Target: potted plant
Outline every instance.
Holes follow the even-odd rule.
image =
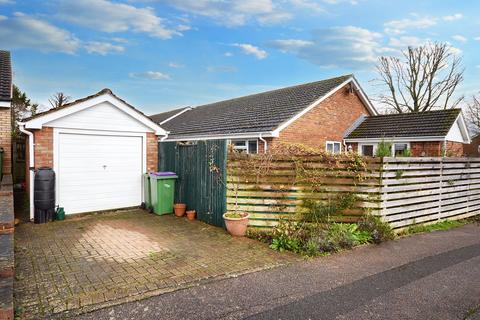
[[[188,210],[187,212],[186,210],[187,218],[190,222],[191,221],[195,220],[196,212],[195,210]]]
[[[174,209],[174,212],[175,216],[180,217],[184,216],[186,211],[186,204],[182,203],[177,203],[173,205]]]
[[[228,212],[222,215],[228,232],[233,236],[241,237],[245,236],[247,230],[249,219],[249,214],[244,212]]]
[[[227,212],[223,214],[223,218],[228,232],[233,236],[242,237],[246,235],[249,219],[249,214],[245,212],[237,212],[238,204],[238,192],[239,180],[231,183],[233,183],[235,187],[235,211],[231,212]],[[214,162],[213,155],[210,155],[209,160],[209,168],[210,172],[215,173],[217,177],[218,182],[222,184],[226,189],[227,185],[226,180],[222,174],[220,169]],[[211,150],[213,154],[213,150]]]

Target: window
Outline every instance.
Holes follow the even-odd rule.
[[[332,153],[336,154],[341,152],[341,144],[340,142],[332,141],[327,141],[326,144],[326,151]]]
[[[368,156],[373,157],[374,155],[374,145],[362,145],[361,148],[361,154],[364,156]]]
[[[233,149],[237,151],[238,152],[243,152],[251,154],[255,154],[258,153],[258,140],[234,140],[230,142],[233,147]]]
[[[407,143],[395,143],[394,146],[394,156],[404,156],[409,148],[409,144]]]

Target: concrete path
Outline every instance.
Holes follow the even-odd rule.
[[[263,271],[167,294],[136,302],[103,309],[80,317],[82,319],[238,319],[246,318],[253,319],[462,319],[466,318],[477,319],[480,302],[480,227],[472,224],[451,230],[411,236],[377,246],[367,246],[328,257],[319,258],[267,271]]]

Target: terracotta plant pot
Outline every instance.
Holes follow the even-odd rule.
[[[195,220],[196,212],[195,210],[188,210],[187,212],[186,210],[187,218],[187,219],[191,221]]]
[[[174,210],[175,216],[180,217],[184,216],[186,211],[186,204],[180,203],[174,204]]]
[[[225,213],[223,216],[227,230],[232,236],[236,236],[241,237],[245,236],[246,233],[249,220],[249,214],[247,213],[238,213],[232,212],[230,213]]]

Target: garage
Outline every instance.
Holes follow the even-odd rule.
[[[142,201],[142,173],[157,170],[158,154],[158,139],[168,133],[138,110],[113,94],[110,89],[105,89],[96,94],[73,102],[59,108],[44,112],[27,119],[20,124],[20,128],[28,137],[28,150],[27,154],[30,169],[36,169],[47,166],[55,171],[56,205],[65,208],[66,215],[139,206]],[[33,183],[34,170],[30,170],[29,179],[30,201],[32,205]],[[34,207],[30,206],[30,217],[33,218]]]

